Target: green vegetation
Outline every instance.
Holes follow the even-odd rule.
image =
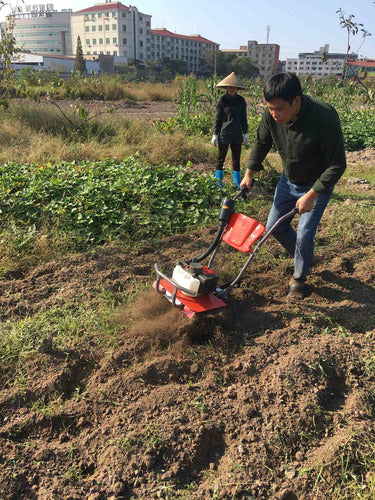
[[[2,255],[6,254],[13,235],[13,249],[33,246],[42,231],[60,233],[69,239],[75,248],[86,249],[91,246],[119,239],[137,242],[187,230],[193,226],[207,223],[217,210],[222,194],[218,192],[214,179],[210,176],[172,166],[157,167],[147,163],[136,157],[130,157],[121,162],[106,160],[97,163],[79,162],[41,165],[33,164],[6,164],[0,167],[0,193],[1,239]]]

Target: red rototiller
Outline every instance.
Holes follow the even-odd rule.
[[[190,319],[196,314],[221,308],[227,305],[224,301],[232,289],[241,283],[245,272],[255,255],[280,224],[287,220],[291,220],[298,211],[296,207],[276,221],[267,232],[261,223],[245,215],[234,212],[235,203],[240,196],[246,199],[248,189],[244,187],[231,199],[224,199],[219,216],[219,227],[214,239],[208,249],[200,256],[176,263],[171,279],[161,272],[155,263],[155,269],[157,277],[153,285],[158,293],[164,295],[174,306],[180,308]],[[246,254],[250,254],[241,270],[236,277],[227,283],[219,285],[219,277],[212,269],[213,263],[222,242]],[[207,265],[200,264],[211,255]]]

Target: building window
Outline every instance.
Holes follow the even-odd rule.
[[[126,14],[124,11],[122,14],[122,18],[126,18]]]
[[[103,40],[101,37],[99,40],[99,45],[102,45],[103,44]]]
[[[123,45],[127,45],[127,38],[123,38]]]
[[[89,45],[90,45],[90,40],[88,39],[86,39],[86,44]]]
[[[116,12],[112,12],[112,17],[116,17]]]
[[[141,34],[143,34],[143,30],[141,27],[139,30],[140,35]]]
[[[102,17],[102,13],[99,13],[97,14],[99,19],[100,18]]]
[[[102,31],[103,27],[102,25],[99,25],[98,28],[99,31]]]
[[[127,26],[123,24],[122,27],[122,31],[125,32],[127,31]]]
[[[85,26],[85,31],[88,32],[89,32],[89,26]]]
[[[106,39],[106,44],[110,44],[110,38],[106,38],[105,41]]]
[[[92,32],[95,32],[96,30],[96,26],[93,25],[92,28]]]
[[[139,43],[141,48],[142,46],[143,48],[143,41],[141,41]]]
[[[92,41],[93,45],[96,45],[96,39],[93,39]]]
[[[109,25],[105,25],[105,31],[109,31],[110,27]]]
[[[116,56],[117,56],[117,51],[113,51],[113,55]]]
[[[116,24],[112,24],[112,30],[116,30],[117,29],[117,25]]]
[[[144,58],[144,54],[142,53],[140,53],[140,59],[143,59]]]
[[[110,51],[107,51],[106,54],[109,55],[110,55]]]
[[[139,20],[142,21],[143,21],[143,18],[140,14],[139,16]]]
[[[117,44],[117,37],[113,37],[113,44]]]

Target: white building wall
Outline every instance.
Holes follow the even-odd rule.
[[[298,57],[299,58],[287,59],[285,67],[286,71],[295,73],[298,76],[310,75],[314,77],[321,78],[331,76],[341,77],[343,73],[344,62],[346,58],[346,54],[328,54],[329,46],[327,43],[325,46],[320,48],[320,50],[312,53],[300,53]],[[357,59],[358,55],[352,53],[351,58]]]
[[[16,42],[16,48],[20,50],[26,50],[35,53],[40,53],[60,55],[71,55],[72,51],[70,25],[70,13],[66,12],[46,12],[36,17],[22,18],[15,18],[13,32]]]
[[[118,6],[122,4],[109,4],[113,7],[108,10],[108,4],[96,5],[95,10],[85,11],[73,14],[71,20],[71,28],[73,52],[75,55],[78,35],[81,38],[83,53],[89,55],[97,55],[101,54],[119,56],[135,59],[146,59],[150,57],[151,35],[151,16],[139,12],[136,7],[130,7],[128,11]]]
[[[165,28],[156,28],[152,30],[151,45],[151,55],[150,59],[157,61],[165,57],[174,60],[186,61],[189,71],[199,71],[200,67],[200,62],[205,53],[212,50],[218,50],[219,45],[206,39],[200,35],[185,36],[176,34],[169,31]]]

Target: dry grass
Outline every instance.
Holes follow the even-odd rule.
[[[213,164],[215,151],[211,146],[208,139],[203,137],[187,137],[182,131],[177,131],[172,134],[162,133],[156,129],[152,122],[126,119],[119,113],[113,114],[105,113],[92,119],[80,130],[73,130],[57,108],[47,104],[38,104],[24,101],[20,104],[12,104],[9,110],[0,117],[0,163],[14,162],[40,163],[79,160],[97,161],[106,158],[120,159],[138,152],[145,160],[155,164],[167,163],[171,164],[191,162]],[[83,121],[66,105],[63,110],[77,126]]]
[[[171,101],[176,97],[177,91],[176,85],[172,83],[156,83],[144,82],[136,85],[132,84],[127,84],[126,89],[128,95],[133,97],[134,100],[139,101]]]

